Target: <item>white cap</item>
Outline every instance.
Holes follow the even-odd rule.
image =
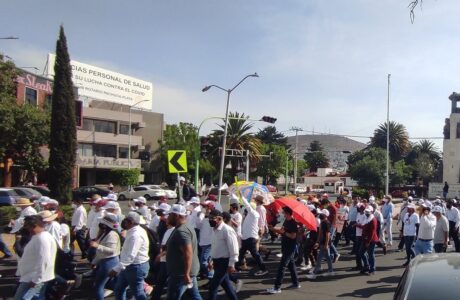
[[[415,209],[416,208],[415,204],[411,203],[407,205],[407,208],[410,208]]]
[[[127,214],[126,219],[131,219],[134,223],[139,224],[140,224],[141,219],[141,215],[136,212],[132,211]]]
[[[430,201],[426,200],[424,204],[425,206],[430,208],[431,209],[433,205],[432,204]]]
[[[179,181],[186,181],[186,180],[182,175],[179,179]]]
[[[323,209],[319,211],[319,214],[326,215],[324,216],[329,217],[330,213],[329,210],[325,209]]]
[[[166,203],[161,203],[158,207],[158,209],[160,209],[166,212],[168,212],[171,208],[172,207],[168,204]]]
[[[42,202],[49,202],[50,198],[46,196],[41,196],[37,201],[41,203]]]
[[[108,201],[106,205],[102,208],[107,209],[119,209],[120,207],[118,203],[119,202],[109,201]]]
[[[187,212],[185,207],[179,204],[174,204],[171,208],[168,213],[170,214],[174,214],[182,216],[187,216]]]
[[[307,206],[310,210],[311,211],[315,210],[316,208],[314,205],[310,204]]]
[[[413,197],[411,196],[410,195],[407,199],[410,201],[413,201]]]
[[[146,198],[142,196],[139,197],[135,199],[134,198],[134,202],[137,202],[145,204],[147,203]]]
[[[364,212],[367,213],[365,212],[369,213],[373,213],[374,210],[372,206],[369,206],[365,208]]]
[[[106,197],[107,200],[113,201],[117,201],[117,195],[112,193],[110,195],[109,193]]]
[[[435,212],[442,213],[442,208],[439,206],[435,206],[432,210],[433,214]]]
[[[200,201],[198,197],[192,197],[188,203],[189,205],[194,204],[199,205],[200,203]]]
[[[375,196],[371,195],[369,198],[369,203],[374,203],[375,201]]]

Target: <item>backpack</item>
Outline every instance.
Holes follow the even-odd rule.
[[[146,231],[149,241],[149,253],[150,263],[151,261],[152,265],[156,258],[159,254],[160,253],[161,245],[158,234],[155,231],[151,229],[146,225],[139,225]]]

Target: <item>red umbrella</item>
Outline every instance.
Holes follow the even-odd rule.
[[[289,198],[276,199],[275,203],[277,203],[284,207],[286,206],[292,209],[293,213],[293,216],[296,221],[301,223],[305,225],[309,230],[313,231],[317,231],[317,224],[315,216],[312,213],[309,208],[304,205],[300,202],[295,199]]]

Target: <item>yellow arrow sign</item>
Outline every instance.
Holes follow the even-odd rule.
[[[168,165],[169,173],[186,173],[188,170],[187,166],[186,151],[184,150],[168,150]]]

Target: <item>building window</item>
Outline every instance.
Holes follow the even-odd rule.
[[[88,131],[93,131],[93,120],[85,118],[83,118],[83,125],[82,129]]]
[[[117,157],[122,158],[126,158],[124,159],[128,158],[128,147],[120,147],[118,148],[119,156]]]
[[[45,103],[45,109],[47,109],[51,110],[52,106],[52,94],[48,94],[47,96],[46,94]]]
[[[460,138],[460,123],[457,123],[456,136],[458,138]]]
[[[95,144],[94,146],[93,144],[93,149],[94,155],[101,157],[111,157],[116,158],[116,145],[111,145]]]
[[[81,156],[93,156],[93,149],[91,144],[78,144],[78,154]]]
[[[129,125],[127,124],[120,124],[119,127],[119,134],[123,134],[128,135],[129,133]]]
[[[115,134],[116,123],[114,122],[105,121],[101,120],[94,120],[94,130],[97,132],[111,133]]]
[[[36,106],[38,105],[37,98],[38,95],[37,90],[26,87],[25,90],[25,103],[28,104]]]

